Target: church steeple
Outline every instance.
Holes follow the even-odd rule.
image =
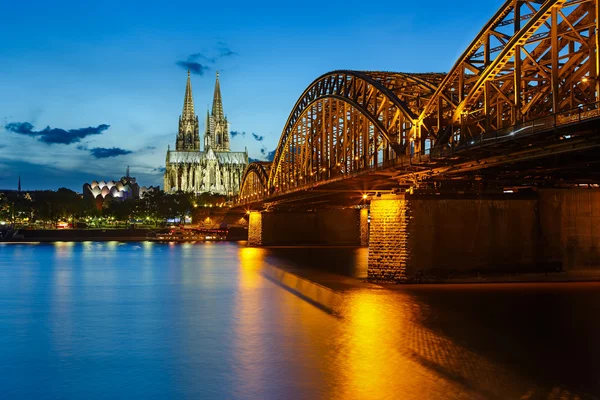
[[[212,116],[218,119],[224,119],[224,115],[222,102],[218,70],[216,73],[216,80],[214,92],[212,111]]]
[[[185,93],[183,110],[182,117],[185,118],[194,118],[194,108],[192,90],[191,83],[190,70],[188,73]]]
[[[177,151],[200,151],[200,144],[198,126],[198,119],[194,112],[194,108],[191,81],[190,71],[188,71],[185,93],[184,98],[184,102],[182,114],[179,119],[179,128],[177,137],[176,148]]]
[[[229,137],[229,125],[227,119],[224,114],[220,87],[219,76],[217,71],[214,93],[212,111],[210,118],[211,128],[210,126],[211,140],[211,145],[214,151],[225,152],[230,152]]]

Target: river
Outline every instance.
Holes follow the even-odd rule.
[[[600,393],[600,283],[509,284],[366,287],[343,291],[344,305],[342,313],[331,315],[264,276],[265,265],[318,269],[360,278],[366,273],[366,249],[256,249],[233,243],[180,244],[97,242],[46,244],[0,244],[0,398],[71,399],[121,398],[292,399],[555,399],[596,398]]]

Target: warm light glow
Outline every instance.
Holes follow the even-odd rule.
[[[366,200],[368,197],[368,195],[367,194],[363,194],[362,198]]]

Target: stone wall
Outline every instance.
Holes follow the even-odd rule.
[[[407,231],[408,219],[405,196],[384,195],[371,201],[370,212],[371,217],[369,239],[368,270],[368,280],[375,282],[397,282],[406,280],[406,264],[409,258],[407,252]]]
[[[263,244],[262,235],[262,223],[263,217],[262,212],[254,211],[250,213],[249,217],[248,236],[248,240],[247,242],[248,246],[260,246]]]
[[[600,268],[600,190],[543,190],[527,198],[430,198],[386,195],[371,201],[371,214],[368,275],[370,281],[387,282],[415,281],[448,277],[467,273],[522,272]]]
[[[575,190],[541,190],[539,199],[540,207],[540,222],[544,255],[549,262],[560,264],[564,270],[600,268],[600,190],[577,189]]]
[[[371,213],[368,279],[375,282],[398,282],[448,276],[450,274],[477,271],[524,270],[534,268],[537,264],[537,203],[535,199],[500,200],[496,199],[421,199],[410,196],[387,195],[371,201]]]

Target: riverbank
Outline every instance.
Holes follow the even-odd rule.
[[[75,242],[90,241],[114,241],[131,242],[148,240],[148,236],[157,231],[156,229],[141,228],[143,229],[51,229],[19,230],[19,238],[7,241],[12,243],[27,242],[48,242],[71,241]],[[228,229],[227,241],[234,241],[247,240],[247,230],[243,228],[233,227]]]

